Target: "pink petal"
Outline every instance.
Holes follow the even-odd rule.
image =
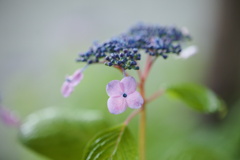
[[[19,117],[18,117],[10,110],[6,108],[0,107],[0,118],[3,123],[10,126],[18,126],[20,125],[20,121]]]
[[[129,76],[130,77],[126,77],[121,80],[121,85],[122,83],[124,93],[129,94],[130,94],[136,91],[137,84],[135,79],[134,78]]]
[[[125,111],[127,107],[125,98],[121,97],[111,97],[109,98],[107,103],[109,112],[113,114],[119,114]]]
[[[67,97],[71,94],[74,88],[73,87],[70,82],[66,81],[65,81],[62,86],[61,91],[62,95],[66,98]]]
[[[189,35],[189,31],[186,27],[182,27],[181,29],[182,33],[184,36],[188,36]]]
[[[132,108],[133,109],[137,109],[141,107],[144,102],[143,98],[142,97],[139,92],[135,91],[134,93],[128,95],[126,99],[128,107]]]
[[[69,81],[70,80],[72,85],[75,86],[79,84],[83,78],[83,74],[81,69],[79,69],[75,71],[73,75],[69,77]]]
[[[106,87],[106,89],[108,96],[112,97],[121,96],[123,93],[123,89],[122,91],[121,85],[119,80],[114,80],[110,82],[109,82]]]

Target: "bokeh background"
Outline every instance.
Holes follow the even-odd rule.
[[[180,1],[174,0],[134,0],[130,1],[124,0],[119,1],[103,0],[99,1],[67,0],[36,1],[28,0],[0,0],[0,92],[2,100],[1,104],[13,110],[23,119],[31,113],[40,109],[51,106],[100,109],[113,124],[118,124],[130,113],[130,109],[121,115],[109,115],[106,105],[107,97],[104,86],[112,79],[121,79],[121,74],[112,68],[101,65],[95,65],[85,70],[85,78],[72,95],[65,100],[60,93],[60,88],[67,74],[72,74],[77,68],[81,68],[84,64],[74,63],[78,53],[86,51],[94,40],[104,41],[127,30],[131,26],[139,22],[163,25],[175,25],[180,27],[187,26],[193,38],[192,44],[198,45],[199,51],[197,55],[187,60],[180,60],[172,57],[167,60],[159,59],[152,70],[147,83],[147,94],[154,92],[157,88],[169,84],[175,84],[183,82],[194,82],[207,85],[224,98],[230,109],[227,117],[222,120],[218,120],[215,115],[202,115],[188,108],[184,104],[174,101],[164,96],[149,105],[147,124],[147,156],[148,160],[169,159],[179,159],[188,160],[196,158],[207,160],[240,160],[240,139],[239,116],[240,110],[237,101],[239,93],[240,62],[239,51],[239,1],[230,0],[184,0]],[[33,152],[19,143],[17,130],[0,123],[0,160],[47,160],[47,158]],[[132,132],[137,140],[137,129],[138,121],[136,117],[130,125]]]

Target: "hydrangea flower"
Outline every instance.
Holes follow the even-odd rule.
[[[142,97],[138,91],[136,91],[137,85],[137,84],[134,78],[129,76],[130,77],[124,77],[121,81],[117,80],[114,80],[108,83],[106,87],[106,90],[109,97],[107,104],[108,106],[109,112],[113,114],[119,114],[125,111],[128,105],[129,108],[136,109],[140,108],[144,102],[143,98]]]
[[[143,24],[139,24],[134,26],[127,31],[104,42],[100,44],[94,43],[86,52],[79,54],[79,57],[75,60],[78,62],[84,62],[88,64],[92,64],[101,62],[107,66],[112,66],[122,68],[125,70],[139,70],[140,68],[137,62],[141,60],[141,51],[143,51],[147,54],[154,57],[162,57],[166,60],[170,54],[175,54],[179,55],[182,50],[182,44],[191,40],[191,37],[188,31],[185,27],[181,29],[171,26],[165,27],[167,26],[147,25]]]
[[[196,46],[190,46],[181,51],[179,56],[177,57],[181,58],[186,59],[197,53],[198,50]]]
[[[73,75],[67,77],[65,81],[62,86],[61,91],[61,92],[64,97],[68,97],[73,91],[75,86],[79,84],[83,78],[83,72],[82,74],[83,69],[80,69],[76,70],[73,74]]]
[[[19,117],[18,117],[10,110],[4,107],[0,106],[0,120],[5,124],[9,126],[18,126],[20,125],[20,121]]]
[[[125,77],[121,81],[117,80],[114,80],[109,83],[106,88],[109,98],[107,103],[110,113],[119,114],[126,110],[127,106],[134,109],[140,108],[144,102],[142,96],[136,91],[137,85],[135,79],[132,77],[126,77],[124,73],[128,70],[143,70],[139,65],[142,58],[143,54],[147,55],[149,60],[148,64],[152,63],[160,58],[167,59],[170,55],[174,54],[181,58],[187,58],[196,53],[197,49],[194,45],[184,50],[183,46],[192,39],[189,32],[186,27],[180,28],[173,26],[165,26],[153,25],[137,24],[125,32],[113,37],[108,40],[101,43],[95,43],[86,51],[79,54],[76,60],[78,62],[86,63],[86,66],[81,70],[77,70],[72,76],[68,76],[62,87],[61,91],[64,97],[68,97],[73,91],[75,86],[82,80],[83,76],[82,72],[88,66],[95,64],[104,64],[107,66],[116,68],[122,71]],[[147,75],[146,73],[141,76]],[[144,70],[148,72],[148,69]]]

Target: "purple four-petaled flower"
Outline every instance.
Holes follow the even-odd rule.
[[[108,106],[109,112],[113,114],[119,114],[125,111],[127,107],[127,106],[133,109],[137,109],[141,107],[144,102],[143,98],[142,97],[138,91],[136,91],[137,85],[137,84],[134,78],[129,76],[130,77],[124,77],[121,81],[117,80],[114,80],[108,83],[106,87],[106,90],[109,97],[107,104]]]

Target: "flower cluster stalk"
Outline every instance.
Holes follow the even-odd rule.
[[[145,160],[146,158],[146,107],[147,103],[148,103],[154,100],[163,94],[165,92],[162,90],[160,90],[151,95],[149,98],[146,98],[145,91],[145,83],[150,71],[152,66],[156,59],[157,58],[153,58],[150,56],[148,56],[146,62],[146,66],[144,72],[143,72],[140,70],[136,71],[138,72],[139,80],[140,81],[138,85],[139,89],[139,91],[144,101],[144,102],[140,109],[133,112],[128,117],[125,121],[124,123],[127,125],[132,119],[134,117],[138,114],[140,113],[139,130],[139,159],[141,160]]]
[[[153,58],[149,56],[147,58],[145,71],[144,71],[142,75],[140,75],[140,80],[139,87],[140,93],[142,96],[144,100],[144,102],[140,110],[141,110],[140,115],[139,132],[139,152],[140,160],[145,160],[146,154],[146,105],[148,101],[146,100],[145,89],[145,83],[149,73],[152,65],[154,61],[150,58]]]

